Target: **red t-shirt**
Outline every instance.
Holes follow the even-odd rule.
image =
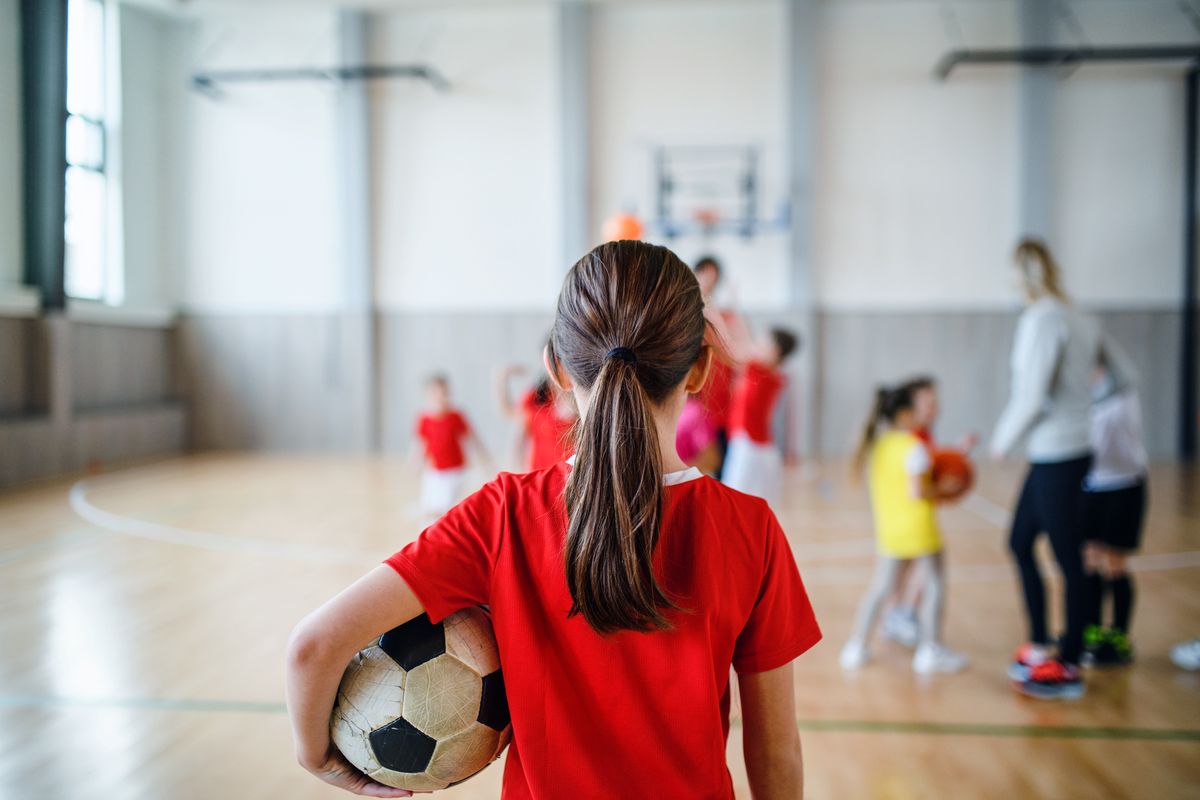
[[[709,374],[699,396],[709,422],[718,429],[724,430],[728,428],[734,371],[732,359],[724,345],[714,333],[711,327],[706,332],[705,343],[713,347],[714,351]],[[718,312],[728,322],[734,315],[727,310]]]
[[[564,461],[572,454],[573,450],[570,434],[575,421],[559,417],[553,397],[540,404],[536,401],[536,392],[531,390],[521,398],[521,408],[525,416],[525,430],[530,440],[529,468],[531,471],[543,469]]]
[[[416,432],[424,444],[427,461],[434,469],[441,470],[455,469],[463,466],[465,462],[462,440],[469,433],[470,429],[465,417],[456,410],[451,409],[439,415],[423,414],[419,417]]]
[[[745,433],[752,441],[762,444],[772,443],[771,418],[775,404],[785,383],[782,373],[760,362],[749,362],[734,388],[730,414],[730,435]]]
[[[567,587],[563,555],[566,521],[562,496],[570,465],[519,475],[503,473],[462,502],[386,562],[409,584],[434,622],[471,604],[490,604],[513,726],[503,783],[504,800],[613,797],[734,798],[725,756],[728,728],[730,664],[741,673],[765,671],[784,665],[813,646],[822,637],[786,537],[766,503],[702,476],[665,488],[662,530],[654,554],[654,572],[664,590],[689,612],[665,611],[674,629],[650,634],[624,631],[605,637],[594,632],[581,616],[566,617],[572,603]]]

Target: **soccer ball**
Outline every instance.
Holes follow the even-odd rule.
[[[424,614],[390,631],[355,656],[342,677],[331,721],[331,736],[336,746],[354,766],[379,783],[399,788],[424,791],[442,789],[471,777],[497,758],[511,739],[511,725],[497,648],[488,612],[475,606],[455,613],[436,625]]]

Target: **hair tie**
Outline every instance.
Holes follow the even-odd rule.
[[[615,358],[624,361],[632,366],[636,368],[637,364],[637,358],[635,353],[631,349],[624,347],[617,347],[610,350],[606,356],[606,360]]]

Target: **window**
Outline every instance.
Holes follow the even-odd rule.
[[[65,240],[65,288],[70,297],[97,300],[110,299],[112,291],[106,268],[108,212],[107,138],[105,124],[106,105],[105,24],[104,0],[68,0],[67,82]]]

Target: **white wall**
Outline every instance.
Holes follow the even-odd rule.
[[[179,188],[186,225],[180,247],[183,264],[182,302],[186,309],[214,312],[308,312],[336,310],[344,306],[346,290],[337,251],[339,236],[336,198],[334,114],[336,86],[311,82],[225,85],[218,99],[185,89],[183,128],[185,139],[171,157],[182,159],[187,168]],[[195,24],[187,64],[207,70],[335,64],[336,13],[329,10],[280,9],[211,11]]]
[[[954,3],[957,32],[936,0],[820,3],[813,261],[818,305],[830,310],[1011,309],[1018,301],[1008,257],[1018,230],[1018,72],[1014,67],[961,68],[945,83],[932,78],[933,63],[949,48],[1010,46],[1018,42],[1014,2]],[[389,80],[371,84],[373,257],[379,300],[388,310],[531,311],[550,307],[565,267],[558,252],[560,161],[554,4],[426,5],[373,13],[368,52],[373,63],[427,62],[446,74],[453,89],[441,95],[419,81]],[[131,271],[164,249],[183,265],[182,302],[193,310],[287,312],[337,310],[346,302],[336,199],[335,86],[309,83],[230,86],[218,101],[182,89],[184,74],[169,76],[185,108],[172,119],[184,141],[157,161],[187,171],[168,192],[181,199],[182,231],[145,237],[128,254]],[[781,197],[785,179],[785,6],[782,0],[681,2],[649,1],[592,6],[591,205],[594,241],[609,213],[632,204],[645,216],[652,198],[648,144],[757,142],[766,152],[764,197]],[[1057,82],[1054,245],[1065,268],[1067,288],[1088,306],[1165,308],[1177,302],[1180,249],[1181,97],[1176,67],[1083,67]],[[334,63],[337,16],[331,10],[239,10],[206,5],[191,37],[188,64],[214,68]],[[669,241],[686,260],[708,250],[724,257],[740,304],[763,310],[787,304],[791,269],[785,237],[765,234],[750,243],[730,239]],[[1193,38],[1174,3],[1097,1],[1072,5],[1091,44],[1178,41]],[[1079,38],[1059,17],[1061,42]],[[144,172],[145,199],[155,195]]]
[[[942,309],[1013,306],[1018,299],[1008,255],[1019,236],[1016,181],[1019,173],[1017,71],[1008,67],[961,67],[943,84],[930,75],[937,57],[948,48],[1017,45],[1015,3],[954,4],[963,39],[956,41],[947,34],[943,2],[901,2],[824,4],[816,226],[817,283],[821,304],[830,309]],[[1086,305],[1109,307],[1162,307],[1177,303],[1181,229],[1182,119],[1181,71],[1177,67],[1085,66],[1056,83],[1053,247],[1063,265],[1068,291]],[[1173,4],[1092,2],[1072,6],[1092,44],[1177,42],[1187,23]],[[1074,33],[1060,30],[1058,40],[1073,44]]]
[[[1068,291],[1086,304],[1127,308],[1177,306],[1181,293],[1184,93],[1178,68],[1095,66],[1081,70],[1057,88],[1055,229],[1056,251],[1063,265]]]
[[[592,235],[598,243],[604,219],[614,212],[633,207],[642,218],[653,216],[652,145],[758,145],[765,154],[759,177],[763,184],[764,215],[771,215],[785,195],[785,9],[782,2],[651,2],[635,4],[599,4],[592,9]],[[725,234],[706,241],[698,235],[664,242],[688,261],[706,251],[720,255],[740,304],[768,309],[786,304],[790,292],[788,244],[785,234],[763,234],[749,241]]]
[[[182,26],[162,15],[127,5],[120,9],[121,112],[119,136],[121,144],[125,288],[123,306],[128,309],[158,311],[172,307],[177,299],[176,275],[180,267],[170,246],[174,219],[182,205],[174,180],[173,114],[180,92],[180,76],[172,53],[185,41]]]
[[[543,309],[551,307],[567,265],[558,264],[560,214],[556,192],[560,171],[555,90],[555,19],[553,5],[534,6],[430,8],[373,17],[368,53],[374,63],[427,62],[441,71],[452,85],[450,93],[438,94],[425,83],[402,80],[379,81],[371,86],[373,133],[374,258],[380,304],[388,309]]]
[[[950,82],[936,83],[931,74],[936,60],[948,46],[937,3],[903,3],[885,5],[836,3],[823,6],[823,39],[820,66],[815,234],[816,277],[820,302],[827,308],[898,308],[988,304],[1015,299],[1006,265],[1016,225],[1017,115],[1015,71],[1007,68],[956,74]],[[987,3],[970,7],[973,41],[1012,41],[1015,18],[1012,5]]]
[[[21,64],[19,0],[0,0],[0,297],[20,284],[22,271],[22,193]]]

